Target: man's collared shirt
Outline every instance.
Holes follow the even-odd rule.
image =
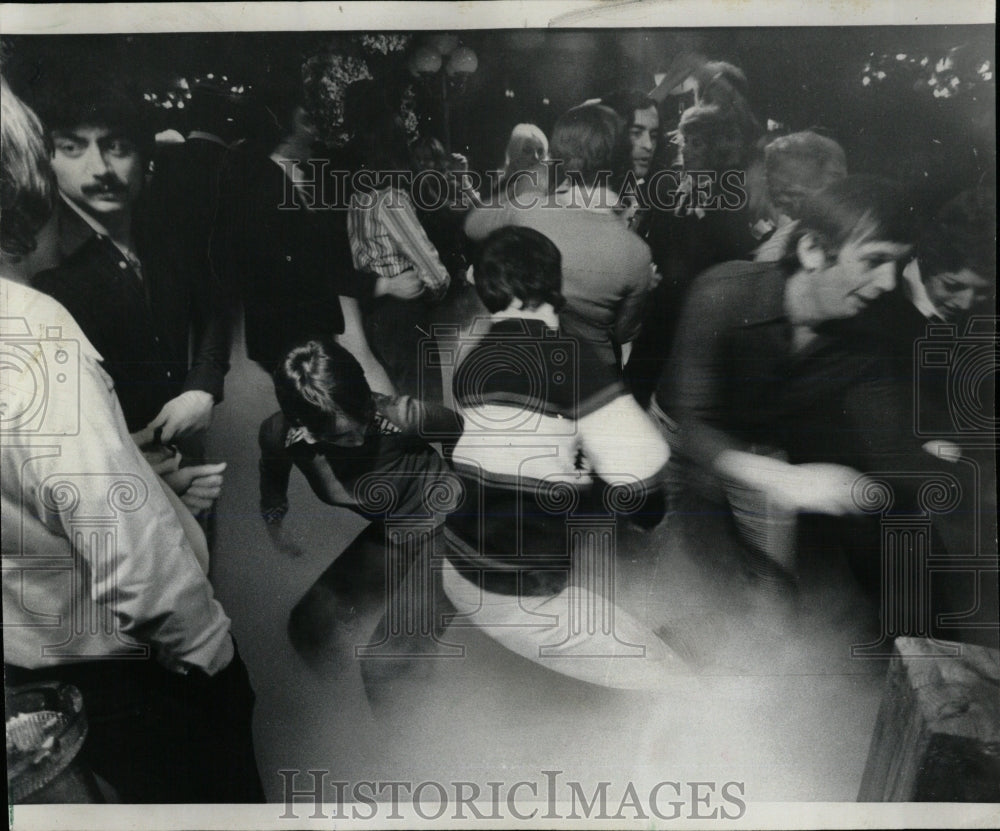
[[[138,278],[142,279],[142,267],[141,262],[134,252],[127,249],[113,239],[104,225],[91,215],[82,209],[75,203],[60,192],[61,200],[71,209],[92,229],[99,239],[106,239],[112,243],[123,256]],[[80,245],[85,240],[81,238]]]
[[[936,307],[929,296],[923,283],[918,261],[914,259],[903,268],[902,275],[904,287],[910,300],[923,317],[930,321],[937,322],[943,322],[945,318]]]
[[[0,281],[4,358],[11,363],[0,392],[4,421],[0,437],[2,522],[4,661],[28,668],[114,657],[143,657],[150,650],[167,669],[182,672],[197,666],[212,675],[226,665],[233,654],[229,619],[216,599],[159,481],[130,438],[109,376],[99,365],[101,357],[64,307],[45,295],[5,279]]]
[[[202,390],[221,402],[225,375],[229,366],[229,327],[207,287],[197,284],[202,274],[193,264],[193,254],[170,244],[169,238],[150,228],[144,215],[135,225],[143,260],[141,277],[134,264],[109,238],[64,200],[58,207],[61,251],[67,254],[59,266],[34,276],[32,286],[56,298],[73,316],[75,320],[104,358],[104,369],[112,376],[130,431],[142,429],[156,416],[166,402],[187,390]],[[196,336],[193,356],[188,356],[192,329]]]
[[[720,453],[728,449],[745,450],[754,445],[784,449],[792,462],[819,461],[839,463],[863,470],[908,468],[921,471],[925,457],[912,437],[911,403],[887,356],[851,335],[853,319],[834,321],[818,328],[818,335],[806,348],[796,349],[792,341],[793,328],[784,309],[785,273],[773,264],[736,262],[719,265],[700,277],[692,287],[667,369],[655,394],[660,408],[680,424],[679,451],[709,470]]]

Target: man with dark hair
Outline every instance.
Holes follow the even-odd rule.
[[[656,103],[645,94],[633,89],[617,91],[601,99],[602,104],[611,108],[622,118],[625,123],[631,147],[631,170],[636,181],[642,180],[650,174],[654,159],[660,144],[660,118]]]
[[[213,405],[223,398],[223,381],[229,366],[230,335],[208,275],[199,266],[199,253],[179,249],[142,200],[146,167],[154,142],[149,122],[128,89],[107,83],[88,82],[73,78],[41,98],[43,122],[53,141],[52,165],[61,195],[58,212],[61,265],[34,277],[34,286],[58,299],[72,314],[103,357],[105,367],[113,379],[129,429],[140,445],[181,440],[187,459],[197,461],[203,452],[201,442],[211,420]],[[194,465],[172,473],[168,479],[195,514],[208,509],[220,490],[223,465]],[[193,358],[189,361],[189,341],[194,336]]]
[[[587,555],[569,528],[580,516],[616,522],[618,500],[610,494],[619,488],[635,497],[634,511],[648,510],[669,450],[652,423],[626,391],[614,367],[589,358],[590,342],[558,337],[562,257],[553,242],[531,228],[504,227],[487,236],[474,270],[477,291],[492,315],[487,330],[459,364],[453,385],[456,403],[465,425],[452,461],[462,480],[462,501],[449,516],[445,528],[449,562],[443,573],[444,590],[461,615],[484,610],[485,632],[513,652],[568,676],[611,687],[658,688],[683,669],[681,662],[653,632],[608,597],[599,597],[577,567]],[[617,640],[597,642],[584,624],[574,632],[570,608],[606,609],[615,623]],[[643,655],[628,658],[630,644],[646,647]]]
[[[631,176],[626,178],[626,184],[622,190],[622,198],[631,202],[629,222],[629,227],[641,237],[645,238],[650,217],[649,178],[657,164],[661,146],[660,117],[656,103],[644,93],[634,89],[616,91],[602,99],[601,103],[613,109],[624,120],[631,147]]]
[[[493,231],[508,225],[530,228],[546,236],[556,245],[562,257],[562,292],[567,301],[559,316],[563,333],[590,343],[589,354],[607,365],[618,368],[641,328],[641,314],[652,280],[651,261],[647,245],[627,229],[617,189],[627,166],[628,144],[622,120],[612,109],[592,103],[573,108],[556,121],[549,150],[560,180],[554,194],[526,193],[499,207],[485,206],[471,211],[464,228],[473,240],[483,240]]]
[[[0,293],[3,364],[0,498],[2,502],[3,602],[5,685],[70,684],[81,692],[88,726],[79,761],[113,788],[103,796],[129,803],[264,802],[253,751],[251,724],[254,694],[230,633],[230,622],[197,560],[175,506],[130,437],[111,379],[101,366],[101,356],[66,310],[51,298],[8,278],[8,257],[14,255],[31,272],[31,250],[51,208],[55,190],[39,123],[2,82],[2,261]],[[49,362],[50,384],[40,390],[37,372]]]
[[[676,137],[680,150],[681,171],[657,179],[646,238],[662,280],[651,295],[642,329],[626,373],[632,391],[643,406],[649,400],[672,347],[682,307],[692,283],[703,271],[718,263],[749,258],[757,243],[750,230],[746,173],[749,150],[736,115],[729,109],[705,103],[685,110],[681,118]]]

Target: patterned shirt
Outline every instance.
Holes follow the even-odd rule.
[[[420,223],[409,195],[393,187],[370,192],[357,192],[352,195],[348,213],[348,228],[354,265],[357,270],[371,272],[378,276],[392,278],[411,268],[415,268],[421,281],[433,295],[441,295],[447,289],[450,277],[437,252]]]

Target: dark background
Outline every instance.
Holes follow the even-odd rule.
[[[467,154],[474,169],[499,168],[511,126],[531,120],[548,133],[556,117],[570,106],[625,86],[652,89],[654,73],[665,72],[676,55],[689,50],[740,65],[748,77],[752,108],[765,126],[769,118],[792,130],[820,126],[844,145],[852,172],[878,173],[902,180],[933,202],[978,182],[995,182],[995,80],[975,75],[985,59],[995,73],[995,26],[891,27],[464,31],[456,34],[479,55],[479,69],[450,94],[452,147]],[[81,36],[21,36],[4,38],[4,71],[15,90],[29,99],[32,86],[72,60],[84,67],[98,63],[122,66],[132,82],[146,90],[164,89],[174,78],[212,71],[253,86],[259,97],[282,104],[294,99],[303,59],[332,44],[351,49],[351,32],[310,32],[306,33],[230,33]],[[978,82],[951,98],[936,98],[903,72],[891,72],[880,84],[861,85],[865,63],[898,54],[928,56],[931,64],[958,46],[958,72]],[[423,131],[441,134],[439,86],[416,83]],[[406,53],[382,59],[375,74],[405,83],[413,81],[406,68]],[[182,111],[160,111],[164,126],[185,130]],[[664,112],[665,127],[677,116],[677,103],[669,100]]]

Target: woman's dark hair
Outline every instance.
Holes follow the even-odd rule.
[[[565,303],[562,293],[561,253],[551,240],[542,234],[529,228],[506,226],[495,231],[487,237],[482,245],[474,269],[476,289],[486,308],[492,313],[505,310],[514,299],[521,300],[527,310],[549,302],[557,312]]]
[[[344,105],[344,126],[351,136],[351,144],[366,168],[376,171],[410,171],[413,165],[408,145],[407,134],[399,116],[399,101],[392,101],[384,85],[373,80],[365,79],[352,83],[345,92]]]
[[[683,155],[684,146],[697,142],[704,146],[704,164],[698,165],[693,169],[703,168],[721,173],[728,170],[741,169],[746,166],[751,148],[747,143],[737,115],[730,110],[714,105],[699,104],[685,110],[681,117],[677,131]],[[691,169],[687,161],[685,156],[685,167]]]
[[[917,244],[917,253],[922,279],[947,272],[957,272],[968,268],[984,279],[996,280],[996,231],[997,225],[995,191],[981,187],[961,192],[946,203],[931,220],[923,226]]]
[[[372,418],[372,394],[361,366],[351,353],[330,338],[316,338],[293,347],[279,363],[273,375],[276,396],[283,413],[293,423],[305,426],[314,432],[320,432],[331,416],[341,412],[365,424]]]
[[[56,189],[50,163],[50,151],[38,117],[8,88],[6,81],[0,78],[0,158],[2,162],[2,174],[0,178],[0,250],[6,255],[19,258],[36,250],[37,235],[52,214],[56,195]]]
[[[612,108],[598,104],[585,104],[573,108],[561,116],[554,126],[550,143],[550,154],[558,172],[557,179],[568,178],[573,184],[591,187],[600,183],[619,184],[630,164],[631,149],[624,121]]]
[[[723,61],[707,61],[691,74],[698,88],[697,101],[700,105],[715,106],[732,113],[740,127],[745,143],[752,144],[763,132],[760,124],[751,110],[748,99],[749,87],[746,76],[742,70],[733,64]]]
[[[901,186],[887,179],[865,175],[850,175],[833,183],[803,200],[798,218],[799,224],[789,241],[788,256],[794,256],[799,239],[809,233],[830,257],[835,256],[844,244],[854,237],[911,245],[914,241],[914,208]]]

